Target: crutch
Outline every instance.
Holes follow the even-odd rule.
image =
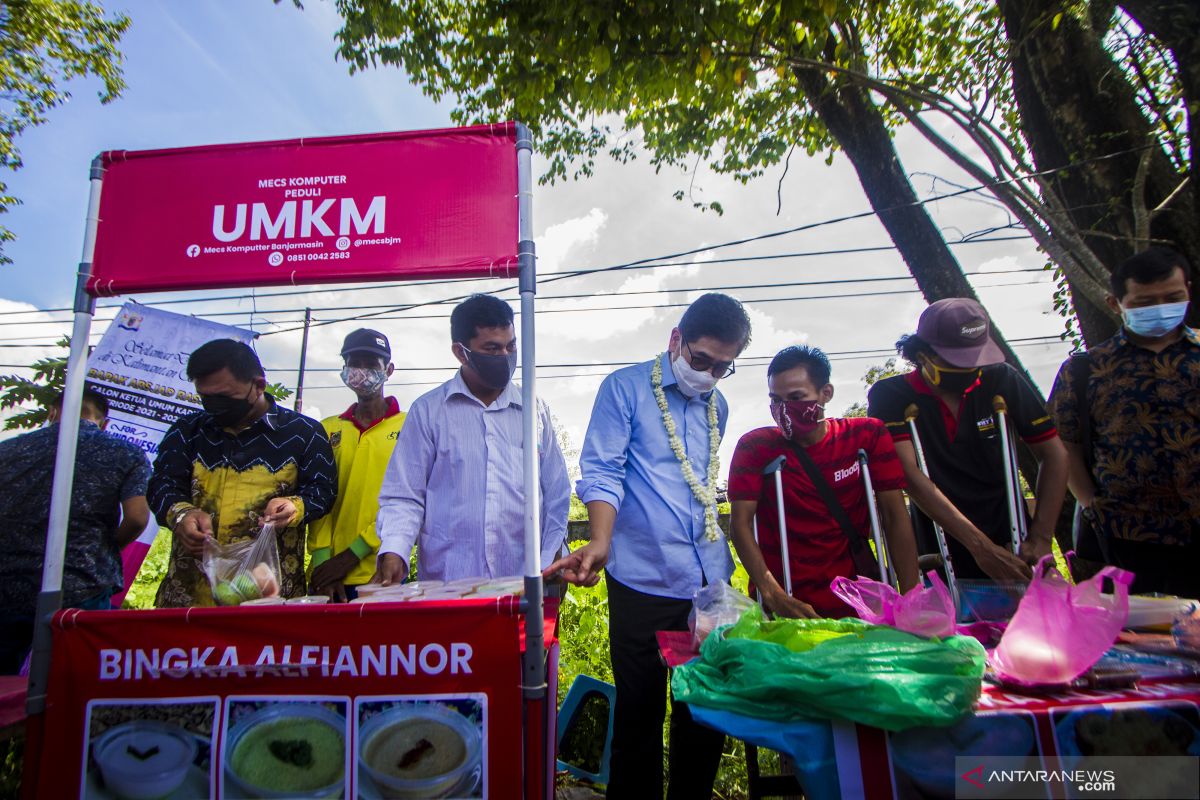
[[[757,547],[759,546],[759,542],[757,520],[757,510],[754,517],[752,520],[752,529],[754,541]],[[760,608],[764,608],[761,588],[756,586],[755,591],[756,599]]]
[[[787,460],[785,455],[780,455],[763,469],[763,476],[773,474],[776,492],[781,554],[783,565],[785,588],[788,595],[792,596],[792,585],[789,554],[782,481],[782,471]]]
[[[893,566],[890,562],[881,529],[877,505],[872,482],[868,468],[868,457],[865,449],[859,449],[857,458],[866,493],[870,525],[880,572],[880,581],[893,586],[897,585],[896,577]]]
[[[1025,513],[1021,506],[1023,500],[1019,486],[1019,473],[1017,467],[1015,450],[1008,424],[1007,404],[1003,396],[997,395],[993,399],[993,407],[996,417],[996,424],[1000,432],[1006,484],[1006,492],[1013,552],[1018,555],[1021,544],[1027,536]]]
[[[956,608],[959,608],[959,598],[956,578],[948,550],[945,532],[939,523],[933,522],[935,538],[945,571],[947,585]],[[914,403],[909,405],[905,411],[905,419],[909,426],[918,467],[926,478],[930,477],[916,423],[919,412],[918,406]]]

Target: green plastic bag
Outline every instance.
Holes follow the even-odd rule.
[[[972,710],[980,694],[986,659],[984,648],[974,638],[958,636],[930,640],[892,628],[870,625],[858,620],[763,620],[759,607],[750,608],[735,625],[718,629],[704,641],[700,658],[673,670],[672,686],[676,700],[770,720],[841,719],[893,731],[922,726],[951,725]]]

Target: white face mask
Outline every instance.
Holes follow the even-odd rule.
[[[712,390],[717,382],[717,378],[709,371],[699,371],[694,369],[680,353],[672,363],[672,369],[677,381],[677,384],[684,395],[691,398]]]

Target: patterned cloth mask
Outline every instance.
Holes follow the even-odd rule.
[[[771,414],[786,439],[796,440],[810,434],[818,428],[823,418],[823,407],[820,401],[814,400],[775,401],[771,405]]]
[[[341,379],[345,385],[361,397],[368,397],[373,396],[380,391],[387,378],[386,371],[382,370],[345,366],[341,372]]]

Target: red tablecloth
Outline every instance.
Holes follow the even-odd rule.
[[[25,720],[25,707],[27,683],[27,678],[23,676],[7,676],[0,676],[0,730],[21,723]]]

